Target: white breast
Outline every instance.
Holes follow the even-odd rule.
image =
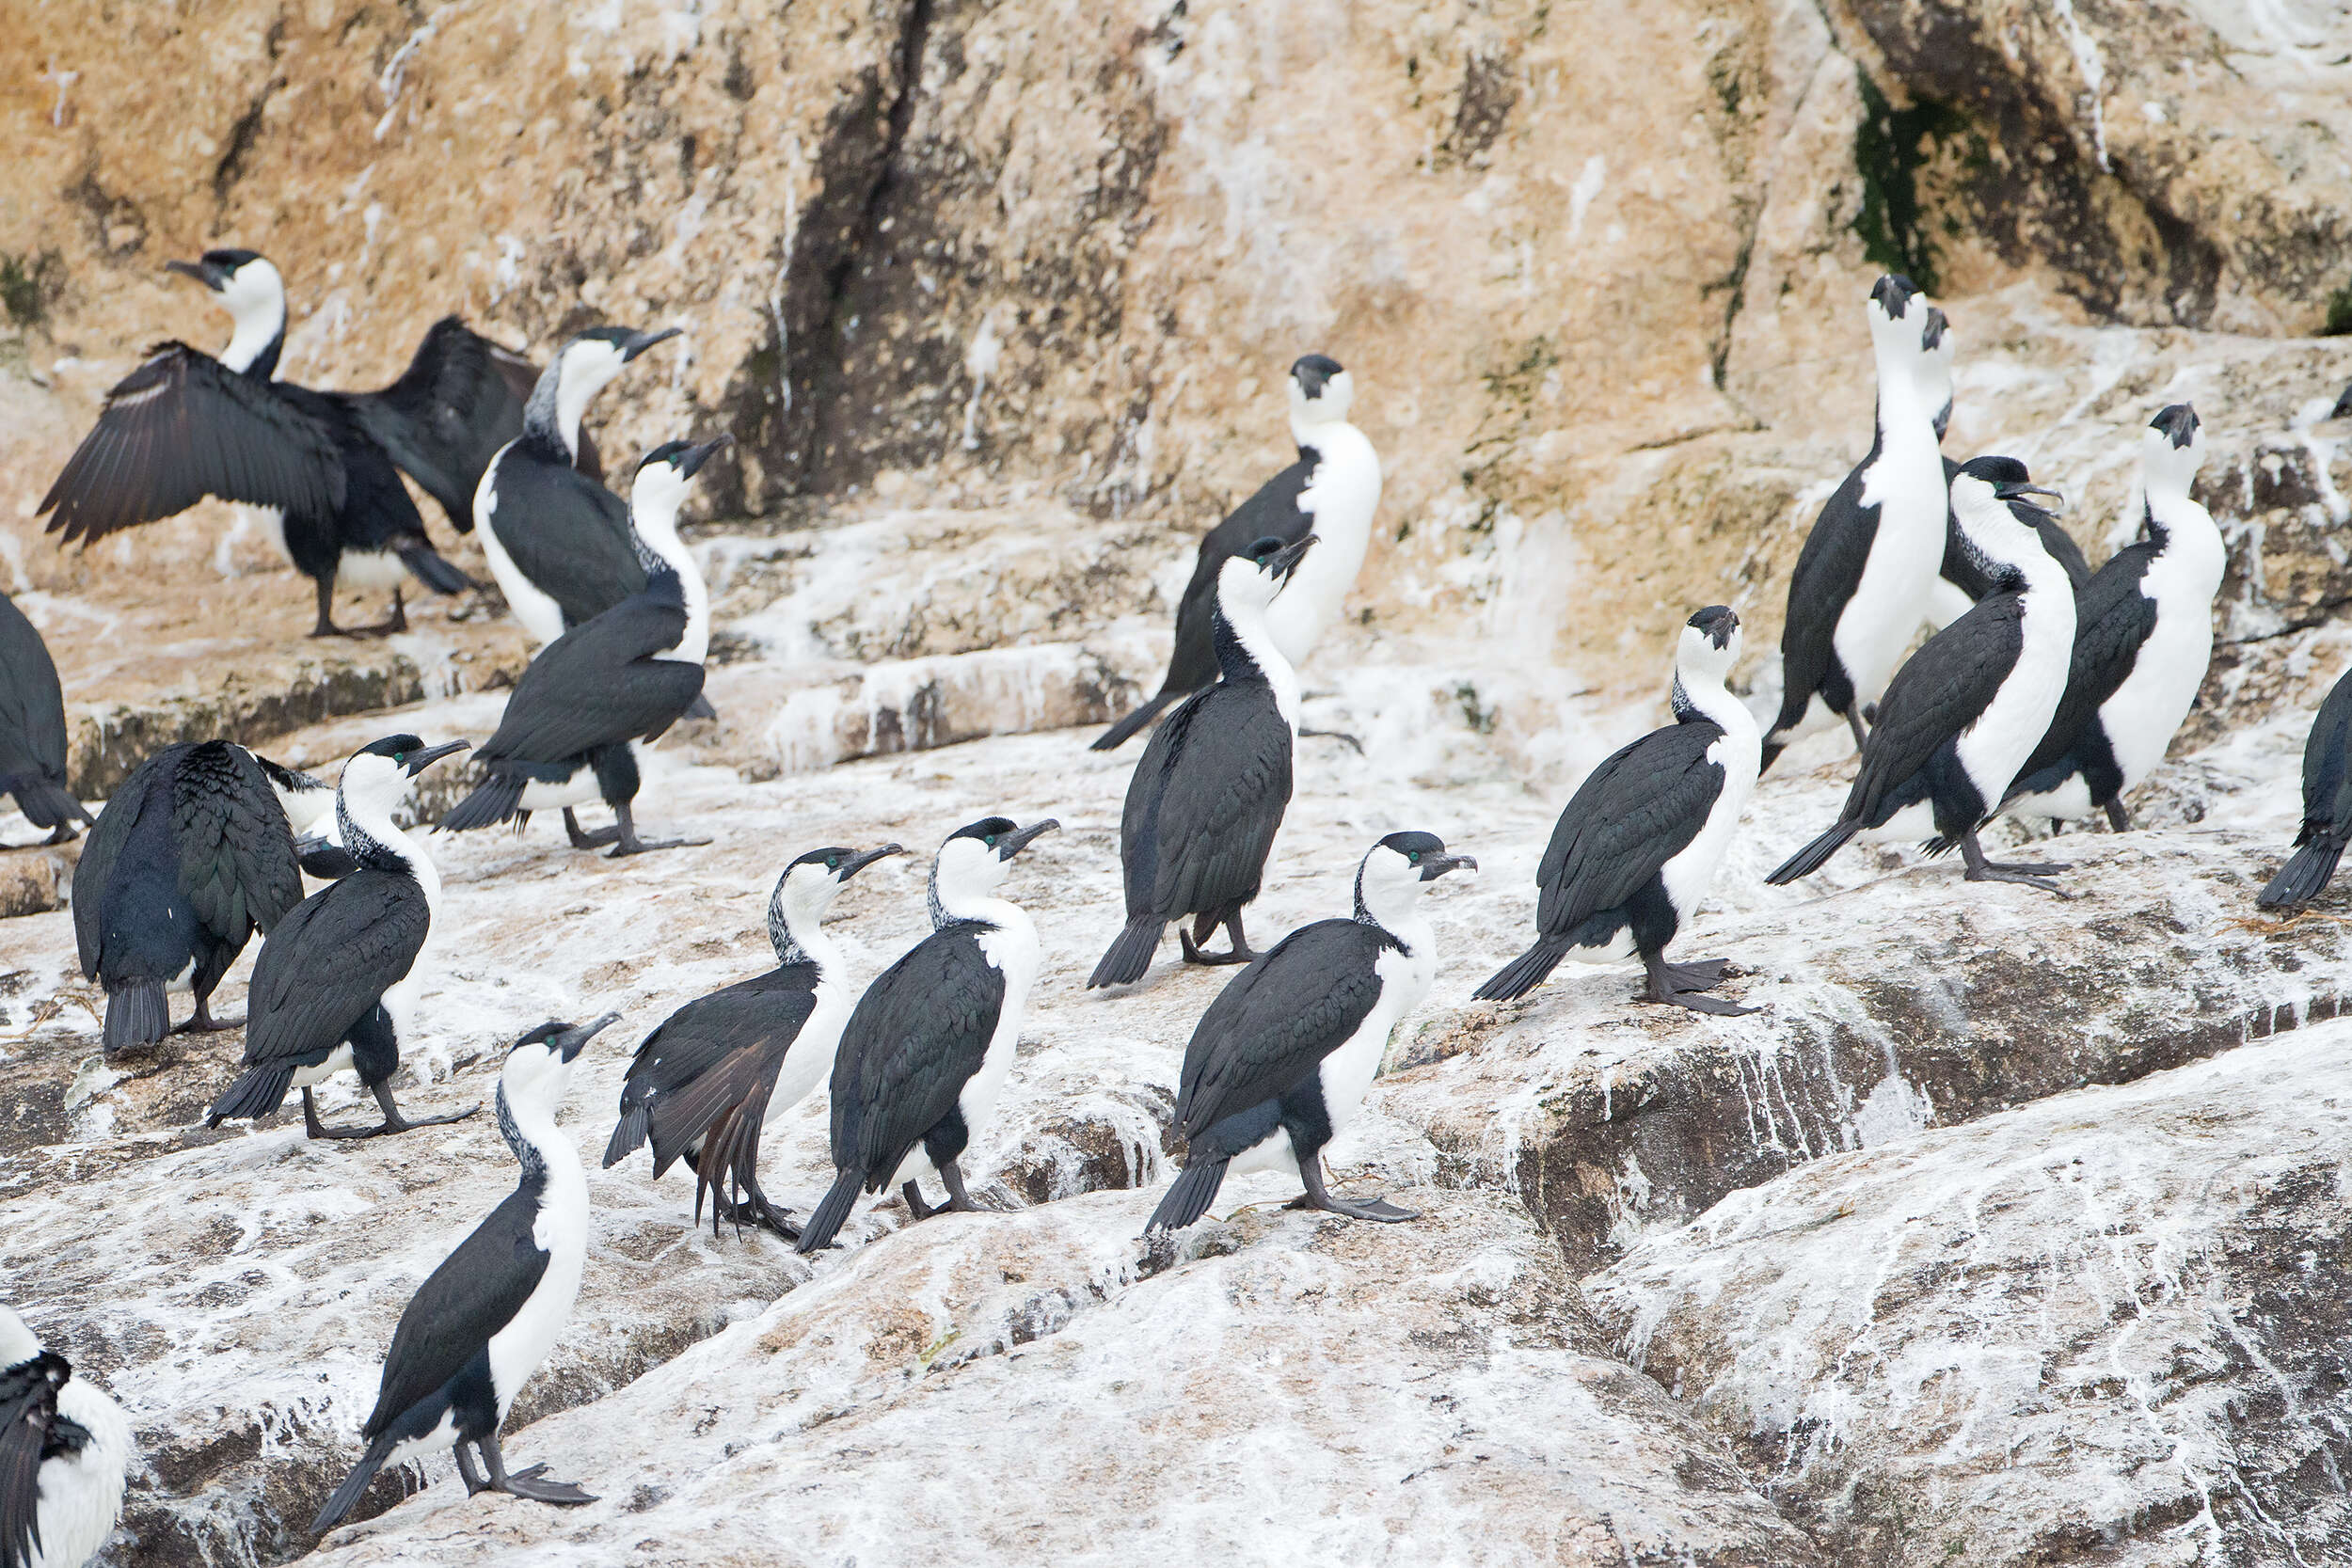
[[[1724,769],[1724,784],[1698,835],[1678,854],[1668,860],[1661,869],[1661,880],[1679,922],[1688,922],[1707,894],[1738,831],[1740,816],[1753,790],[1760,766],[1760,738],[1753,718],[1735,703],[1726,703],[1723,717],[1727,732],[1707,751],[1708,759]]]
[[[58,1391],[58,1412],[89,1431],[90,1438],[78,1455],[43,1461],[38,1473],[38,1520],[41,1543],[28,1558],[29,1568],[78,1568],[97,1553],[113,1533],[119,1513],[127,1465],[132,1449],[130,1426],[119,1405],[78,1376]]]
[[[1409,935],[1399,933],[1409,943],[1407,950],[1381,949],[1374,964],[1382,985],[1378,1001],[1354,1035],[1322,1062],[1320,1072],[1327,1111],[1334,1135],[1353,1119],[1377,1072],[1394,1026],[1424,999],[1434,979],[1436,960],[1425,922],[1414,922],[1421,928]]]
[[[1318,542],[1302,559],[1289,582],[1267,612],[1274,641],[1294,667],[1303,661],[1340,613],[1364,561],[1382,485],[1379,460],[1368,438],[1351,423],[1316,427],[1316,466],[1299,500],[1300,509],[1310,514]]]
[[[1839,615],[1832,641],[1864,705],[1874,704],[1882,695],[1929,605],[1931,587],[1939,578],[1947,534],[1949,497],[1931,427],[1924,419],[1892,418],[1878,458],[1867,472],[1861,504],[1879,506],[1877,528],[1859,586]]]
[[[500,541],[493,517],[496,509],[498,470],[515,444],[511,442],[493,457],[475,494],[474,511],[477,534],[493,575],[515,615],[537,642],[544,644],[559,637],[564,629],[562,611],[555,600],[526,578]]]
[[[588,1226],[588,1197],[585,1179],[576,1156],[557,1150],[548,1161],[548,1180],[532,1233],[535,1243],[548,1254],[548,1262],[538,1285],[513,1320],[488,1339],[488,1359],[501,1423],[521,1386],[546,1359],[571,1316],[584,1271]]]
[[[2026,596],[2022,645],[2015,665],[1978,721],[1959,736],[1956,749],[1961,763],[1984,798],[1989,810],[1997,805],[2022,766],[2043,736],[2065,689],[2075,628],[2074,597],[2069,588],[2030,592]]]
[[[826,978],[816,987],[814,1007],[788,1050],[769,1101],[766,1115],[769,1119],[801,1102],[820,1084],[829,1078],[846,1023],[853,1009],[855,999],[848,987]]]
[[[2128,789],[2145,778],[2156,768],[2193,702],[2209,668],[2213,642],[2212,601],[2221,580],[2222,554],[2217,547],[2209,556],[2178,548],[2177,543],[2152,563],[2142,579],[2142,592],[2157,603],[2157,622],[2124,682],[2100,709],[2101,720]]]
[[[1016,1056],[1016,1047],[1029,992],[1039,967],[1040,946],[1035,928],[1026,914],[1008,903],[1005,908],[1018,918],[1007,920],[977,940],[982,956],[1004,974],[1004,1002],[981,1068],[959,1095],[958,1105],[975,1145],[991,1117]]]

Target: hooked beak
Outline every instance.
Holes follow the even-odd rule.
[[[1060,825],[1057,820],[1049,817],[1001,838],[996,849],[1001,861],[1010,861],[1034,840],[1047,832],[1057,831]]]
[[[1477,870],[1477,863],[1473,856],[1443,854],[1425,857],[1421,863],[1421,880],[1424,882],[1434,880],[1456,869]]]
[[[844,863],[835,874],[838,882],[845,884],[866,867],[886,857],[905,853],[902,845],[892,843],[855,855]]]
[[[559,1053],[562,1060],[568,1063],[574,1060],[588,1042],[597,1034],[618,1021],[621,1015],[612,1011],[583,1026],[567,1027],[548,1042]]]
[[[415,778],[428,766],[443,757],[469,747],[469,741],[460,739],[411,754],[405,765],[405,770],[410,777]]]
[[[682,327],[672,326],[656,331],[643,331],[632,334],[623,345],[624,363],[631,360],[654,345],[682,334]]]
[[[1267,566],[1278,580],[1286,582],[1309,550],[1319,542],[1319,535],[1310,533],[1301,539],[1267,559]]]
[[[1909,278],[1900,275],[1889,274],[1881,277],[1873,287],[1869,296],[1891,319],[1900,319],[1905,315],[1911,301],[1918,295],[1919,290]]]
[[[214,292],[218,292],[225,286],[226,276],[219,268],[209,262],[173,260],[165,262],[166,270],[191,277]]]
[[[2066,498],[2057,490],[2030,483],[2003,483],[1995,486],[1995,495],[2003,500],[2016,500],[2032,496],[2048,498],[2054,504],[2044,510],[2062,512],[2066,507]]]
[[[710,457],[733,445],[734,439],[731,434],[723,434],[713,440],[691,448],[680,456],[679,467],[682,477],[691,478]]]

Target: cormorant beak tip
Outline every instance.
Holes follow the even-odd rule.
[[[1057,819],[1048,817],[1018,831],[1004,839],[998,848],[1000,860],[1009,861],[1018,854],[1036,839],[1048,832],[1058,831],[1060,825]]]
[[[734,445],[734,438],[730,433],[723,433],[712,440],[691,448],[684,454],[679,466],[683,477],[691,478],[705,466],[709,459]]]
[[[634,333],[624,346],[624,362],[629,361],[658,343],[681,335],[684,328],[675,325],[661,329]]]
[[[1311,532],[1277,554],[1271,561],[1278,577],[1287,579],[1311,547],[1319,543],[1319,535]]]
[[[587,1024],[567,1029],[553,1041],[562,1059],[567,1063],[575,1060],[590,1040],[603,1030],[618,1021],[621,1015],[617,1012],[609,1012]]]
[[[1473,856],[1447,854],[1431,858],[1423,863],[1421,880],[1425,881],[1434,880],[1454,870],[1477,871],[1478,863]]]
[[[845,884],[866,867],[890,856],[905,853],[903,846],[894,842],[855,855],[842,866],[836,874],[837,880]]]
[[[427,767],[445,756],[469,748],[470,741],[459,739],[436,747],[429,748],[411,755],[405,765],[406,773],[414,779]]]

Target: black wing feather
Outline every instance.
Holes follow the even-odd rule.
[[[1375,967],[1381,950],[1395,944],[1383,931],[1355,920],[1320,921],[1291,933],[1226,986],[1203,1015],[1187,1046],[1180,1087],[1178,1122],[1187,1138],[1288,1090],[1356,1033],[1379,999],[1382,985]]]
[[[1549,934],[1565,934],[1597,912],[1621,906],[1697,837],[1721,793],[1725,770],[1706,754],[1724,732],[1711,721],[1698,721],[1662,728],[1622,748],[1595,768],[1564,809],[1538,867],[1538,927]]]
[[[1297,504],[1318,464],[1313,452],[1301,448],[1299,460],[1286,467],[1246,499],[1202,539],[1198,551],[1195,568],[1178,606],[1174,646],[1163,690],[1191,691],[1216,680],[1219,671],[1214,647],[1213,618],[1217,576],[1225,562],[1263,537],[1276,537],[1290,545],[1309,532],[1313,519]]]
[[[54,512],[47,528],[70,541],[96,539],[121,529],[176,515],[208,496],[312,515],[332,515],[344,503],[346,479],[335,435],[318,417],[291,402],[274,384],[230,371],[215,359],[183,343],[167,341],[109,392],[97,421],[41,500],[38,512]]]
[[[1122,854],[1128,913],[1169,920],[1188,912],[1209,911],[1254,895],[1293,791],[1292,736],[1262,682],[1220,683],[1185,700],[1154,733],[1130,782],[1122,814]]]
[[[192,742],[169,745],[138,764],[109,799],[86,840],[84,849],[73,872],[72,908],[80,959],[86,977],[97,977],[103,932],[104,897],[123,847],[131,842],[157,780],[167,780],[167,791],[156,802],[161,809],[169,809],[168,781],[183,755],[195,748]]]
[[[1880,508],[1862,504],[1865,475],[1880,450],[1875,439],[1870,452],[1826,500],[1803,546],[1791,577],[1782,642],[1784,672],[1783,708],[1775,727],[1786,730],[1798,722],[1830,671],[1838,614],[1857,590],[1868,560],[1879,521]]]
[[[813,970],[797,965],[760,975],[685,1004],[646,1037],[628,1072],[623,1104],[641,1100],[647,1103],[657,1176],[734,1106],[756,1091],[763,1106],[790,1048],[814,1009]]]
[[[40,1470],[43,1458],[56,1452],[70,1432],[79,1432],[57,1415],[57,1390],[72,1377],[69,1364],[56,1354],[45,1351],[29,1361],[0,1371],[0,1568],[20,1568],[32,1560],[39,1521]]]
[[[519,448],[510,449],[497,467],[495,528],[501,544],[523,576],[558,603],[567,626],[577,627],[645,588],[647,578],[631,542],[627,501],[575,468],[552,465]]]
[[[1872,822],[1884,797],[1921,771],[1941,747],[1965,730],[1985,711],[2014,666],[2023,642],[2023,601],[2016,593],[1989,595],[1931,639],[1896,673],[1878,707],[1879,717],[1866,742],[1861,767],[1843,815],[1843,820]]]
[[[2077,625],[2066,689],[2046,733],[2018,775],[2022,781],[2066,757],[2103,705],[2131,673],[2140,648],[2156,626],[2156,606],[2140,589],[2145,570],[2157,550],[2144,542],[2117,552],[2077,594]]]
[[[31,774],[63,789],[66,783],[67,741],[61,686],[54,662],[39,631],[4,592],[0,594],[0,778]]]
[[[302,881],[291,832],[267,778],[248,752],[226,742],[213,741],[193,748],[174,772],[173,826],[181,855],[181,887],[200,921],[216,935],[241,946],[254,928],[271,931],[302,898]]]
[[[437,501],[459,532],[471,531],[473,497],[485,467],[501,448],[520,435],[530,381],[517,392],[504,361],[518,360],[535,381],[536,369],[469,329],[453,314],[433,324],[400,379],[377,392],[352,395],[350,402],[358,422],[402,469]]]
[[[956,922],[936,930],[885,971],[863,994],[847,1025],[835,1068],[834,1115],[835,1162],[850,1154],[870,1187],[888,1178],[921,1138],[951,1113],[965,1084],[978,1071],[1002,1012],[1005,975],[979,951],[978,939],[992,928],[974,922]]]
[[[297,904],[268,936],[256,960],[250,987],[244,1066],[249,1067],[329,1050],[411,969],[428,935],[430,911],[422,890],[411,878],[363,866]]]
[[[642,594],[560,636],[534,657],[511,695],[498,730],[476,754],[484,763],[508,759],[553,763],[572,758],[596,747],[660,735],[683,714],[701,691],[705,672],[700,664],[649,656],[677,644],[687,625],[686,611],[675,601]]]
[[[527,1183],[506,1198],[426,1279],[404,1311],[385,1360],[376,1405],[363,1428],[363,1435],[373,1440],[417,1403],[432,1396],[460,1371],[496,1332],[513,1320],[544,1275],[549,1259],[532,1237],[538,1198]]]

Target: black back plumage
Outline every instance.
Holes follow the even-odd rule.
[[[1370,921],[1329,919],[1298,928],[1237,974],[1204,1012],[1188,1043],[1181,1078],[1177,1121],[1187,1139],[1200,1139],[1226,1118],[1246,1112],[1290,1090],[1357,1033],[1378,1001],[1382,986],[1375,965],[1382,953],[1401,947],[1393,936]]]
[[[2294,852],[2260,895],[2257,901],[2264,908],[2290,908],[2311,901],[2325,890],[2352,834],[2352,670],[2346,670],[2324,699],[2308,735],[2303,759],[2302,784],[2303,816]]]
[[[33,1560],[39,1522],[40,1465],[45,1460],[76,1455],[90,1438],[86,1429],[57,1412],[57,1392],[72,1377],[69,1362],[53,1352],[42,1352],[29,1360],[0,1370],[0,1568],[23,1568]]]
[[[1263,485],[1206,535],[1199,546],[1195,568],[1179,603],[1169,668],[1157,693],[1114,725],[1092,744],[1093,750],[1111,750],[1123,743],[1168,704],[1206,686],[1219,677],[1213,626],[1217,577],[1225,562],[1263,538],[1273,537],[1289,546],[1307,534],[1313,520],[1298,504],[1319,461],[1311,449],[1301,447],[1298,459]]]
[[[1122,810],[1121,843],[1127,910],[1131,920],[1147,916],[1164,922],[1190,912],[1213,911],[1253,899],[1294,788],[1292,734],[1263,679],[1219,683],[1187,700],[1154,734],[1132,779]]]
[[[407,975],[429,933],[430,910],[423,889],[411,875],[365,864],[302,901],[266,939],[255,964],[250,988],[244,1064],[247,1069],[265,1064],[304,1064],[323,1059],[379,1006],[384,991]]]
[[[647,577],[633,543],[627,500],[568,463],[560,446],[526,437],[507,451],[498,464],[492,522],[501,545],[523,577],[558,603],[567,627],[578,627],[645,588]]]
[[[2024,600],[2017,592],[2006,591],[1987,596],[1931,639],[1897,673],[1878,706],[1879,721],[1872,729],[1841,819],[1876,828],[1916,796],[1912,792],[1920,777],[1987,708],[2014,669],[2023,647]]]
[[[535,657],[514,689],[497,732],[477,752],[479,759],[558,762],[621,740],[657,738],[685,713],[702,689],[705,670],[697,663],[655,657],[678,646],[687,630],[688,616],[675,575],[664,572],[655,585],[558,638]]]
[[[67,787],[67,738],[61,686],[54,662],[40,633],[5,593],[0,593],[0,792],[9,793],[31,822],[53,829],[75,819],[88,820],[88,814]]]
[[[1802,549],[1791,578],[1781,643],[1785,684],[1780,713],[1772,728],[1781,732],[1795,728],[1817,692],[1834,711],[1846,713],[1856,697],[1851,676],[1836,657],[1834,641],[1839,617],[1860,585],[1876,537],[1881,508],[1862,501],[1867,474],[1882,453],[1883,441],[1875,433],[1872,447],[1825,502]]]
[[[1005,975],[984,955],[978,942],[995,927],[975,921],[953,921],[936,929],[884,972],[864,993],[847,1023],[831,1079],[831,1145],[836,1168],[860,1172],[866,1191],[879,1190],[919,1142],[954,1114],[963,1086],[978,1072],[1001,1016],[1005,996]]]
[[[2084,745],[2102,707],[2129,677],[2141,648],[2156,628],[2157,609],[2142,589],[2143,578],[2162,546],[2144,540],[2117,552],[2076,594],[2076,628],[2066,688],[2047,731],[2008,792],[2011,798],[2056,787],[2091,759],[2074,755]],[[2106,758],[2107,772],[2113,768],[2111,752]],[[2104,735],[2095,745],[2105,747]]]
[[[1696,719],[1653,732],[1619,750],[1595,768],[1564,809],[1538,866],[1538,927],[1547,935],[1566,936],[1597,913],[1621,907],[1698,836],[1721,794],[1725,772],[1708,753],[1725,733],[1709,720]]]

